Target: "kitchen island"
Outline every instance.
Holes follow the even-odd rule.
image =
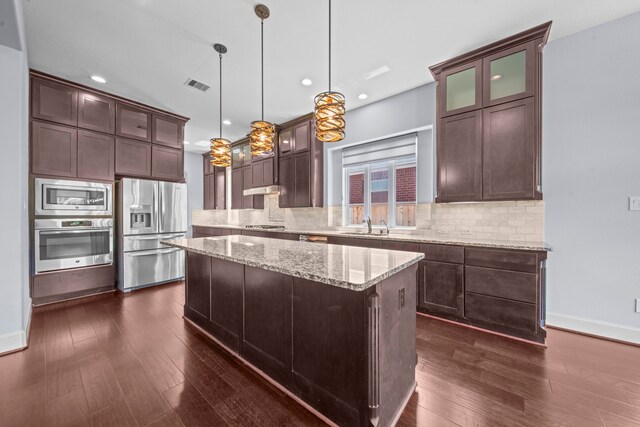
[[[415,388],[416,273],[422,253],[311,243],[237,235],[164,241],[165,245],[187,250],[186,294],[184,312],[185,318],[235,355],[306,406],[333,423],[354,426],[387,426],[395,423]]]

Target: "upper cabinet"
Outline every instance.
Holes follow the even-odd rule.
[[[78,110],[78,89],[53,81],[33,77],[31,85],[31,102],[32,116],[38,119],[50,121],[73,126],[77,126]]]
[[[542,49],[546,42],[551,26],[549,22],[431,67],[431,71],[437,83],[437,189],[436,202],[458,202],[492,200],[528,200],[543,199],[540,180],[541,164],[541,121]]]
[[[152,112],[123,103],[117,103],[116,112],[116,134],[119,136],[136,139],[144,141],[151,142],[152,128],[151,129],[152,117]]]
[[[208,153],[203,154],[204,178],[204,195],[203,206],[205,210],[222,210],[226,209],[226,168],[222,167],[214,167],[210,162],[210,154]]]
[[[38,72],[31,71],[31,174],[76,178],[88,180],[112,181],[117,177],[152,177],[164,180],[183,181],[183,145],[184,129],[187,118],[132,102],[123,98]]]
[[[232,153],[232,168],[242,167],[250,164],[252,160],[251,151],[248,139],[245,139],[241,141],[234,144],[231,149]]]
[[[312,122],[308,120],[301,121],[303,122],[290,125],[285,124],[279,133],[278,137],[279,155],[284,156],[294,154],[310,150],[312,140],[311,135]]]
[[[78,127],[99,132],[113,134],[115,130],[115,114],[116,110],[115,101],[107,97],[92,93],[80,91],[78,95]]]

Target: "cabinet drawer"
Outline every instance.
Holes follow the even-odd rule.
[[[382,248],[388,250],[392,250],[412,252],[418,252],[418,244],[409,242],[389,241],[382,241]]]
[[[114,268],[111,264],[106,266],[92,267],[64,270],[35,275],[33,279],[33,289],[32,298],[40,298],[61,295],[103,287],[112,286],[115,290],[115,281]]]
[[[536,303],[536,295],[537,275],[528,273],[484,268],[469,266],[465,266],[465,287],[466,291],[472,292],[480,294],[505,298],[532,303]]]
[[[508,328],[531,333],[536,333],[536,305],[532,304],[466,292],[465,295],[465,316],[470,319],[484,322]]]
[[[223,230],[219,228],[205,227],[201,227],[195,226],[193,227],[192,228],[192,233],[194,238],[200,237],[213,236],[219,236],[223,235],[222,231]]]
[[[447,245],[424,244],[420,244],[419,249],[420,251],[425,253],[425,260],[444,262],[456,263],[460,264],[464,263],[464,247]]]
[[[538,266],[536,253],[504,250],[497,250],[474,248],[465,248],[465,264],[475,266],[510,270],[526,272],[532,273],[536,273]]]

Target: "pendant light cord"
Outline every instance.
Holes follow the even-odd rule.
[[[263,36],[264,30],[264,19],[261,19],[261,111],[262,109],[261,116],[261,120],[264,121],[264,34]]]
[[[222,67],[222,53],[219,53],[219,59],[220,81],[220,86],[219,115],[219,121],[220,139],[222,139],[222,118],[223,114],[222,107],[223,104],[222,99]]]
[[[329,0],[329,59],[328,63],[329,67],[329,93],[331,90],[331,15],[332,17],[331,8],[331,0]]]

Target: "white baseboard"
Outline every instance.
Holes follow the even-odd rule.
[[[608,338],[638,344],[640,344],[640,328],[635,328],[623,325],[583,318],[552,313],[547,312],[546,317],[546,324],[550,326],[555,326],[561,328]]]
[[[24,348],[27,344],[26,333],[25,331],[16,331],[4,335],[0,335],[0,354],[7,352]]]

